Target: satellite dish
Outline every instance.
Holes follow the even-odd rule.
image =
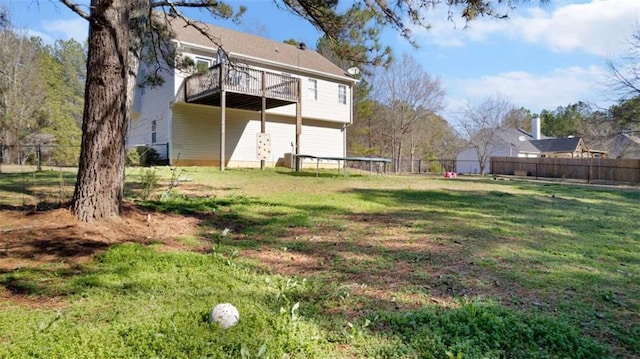
[[[353,76],[357,75],[361,72],[360,71],[357,67],[352,67],[347,70],[347,73]]]
[[[522,142],[526,140],[526,137],[524,135],[520,135],[518,139]]]

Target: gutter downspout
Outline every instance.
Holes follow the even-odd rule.
[[[173,139],[172,134],[173,136],[172,126],[173,110],[173,106],[175,103],[175,101],[170,101],[172,102],[169,102],[168,110],[167,133],[168,136],[167,141],[168,146],[167,151],[167,155],[169,162],[169,166],[173,166],[174,165],[171,154],[172,154],[173,150]]]
[[[349,121],[347,124],[343,124],[343,141],[344,145],[343,152],[343,157],[347,158],[347,128],[353,124],[354,120],[354,113],[355,109],[354,102],[354,84],[357,82],[353,82],[349,87],[351,93],[350,106],[351,107],[349,113]]]

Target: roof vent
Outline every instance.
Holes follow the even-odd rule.
[[[304,42],[300,42],[298,46],[299,49],[301,50],[305,50],[306,48],[306,44]]]

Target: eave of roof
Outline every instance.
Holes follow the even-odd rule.
[[[357,82],[354,78],[350,76],[342,69],[315,51],[307,49],[301,49],[295,46],[261,37],[199,22],[198,24],[208,31],[210,35],[220,41],[221,48],[229,54],[231,58],[242,58],[253,61],[300,72],[324,76],[348,82]],[[177,17],[169,20],[177,43],[209,51],[216,51],[217,46],[195,28],[187,26],[183,19]]]
[[[536,154],[540,152],[535,146],[531,144],[532,138],[529,134],[521,130],[513,128],[504,128],[497,131],[497,135],[507,144],[513,146],[517,148],[519,152],[526,153],[532,153]]]

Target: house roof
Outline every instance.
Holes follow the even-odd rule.
[[[249,57],[300,69],[310,71],[323,73],[344,78],[346,80],[355,81],[345,71],[314,50],[306,49],[246,33],[236,31],[204,23],[198,22],[199,25],[206,29],[211,36],[219,40],[221,46],[230,56]],[[168,20],[177,40],[182,42],[207,48],[216,49],[216,45],[209,39],[192,26],[187,26],[186,22],[179,16]]]
[[[551,138],[531,141],[532,144],[542,152],[573,152],[577,150],[579,145],[582,140],[582,137],[565,137],[561,138]]]
[[[533,137],[529,134],[521,130],[513,128],[504,128],[498,130],[497,135],[504,141],[511,145],[515,146],[519,152],[536,153],[541,152],[529,141],[533,141]]]

